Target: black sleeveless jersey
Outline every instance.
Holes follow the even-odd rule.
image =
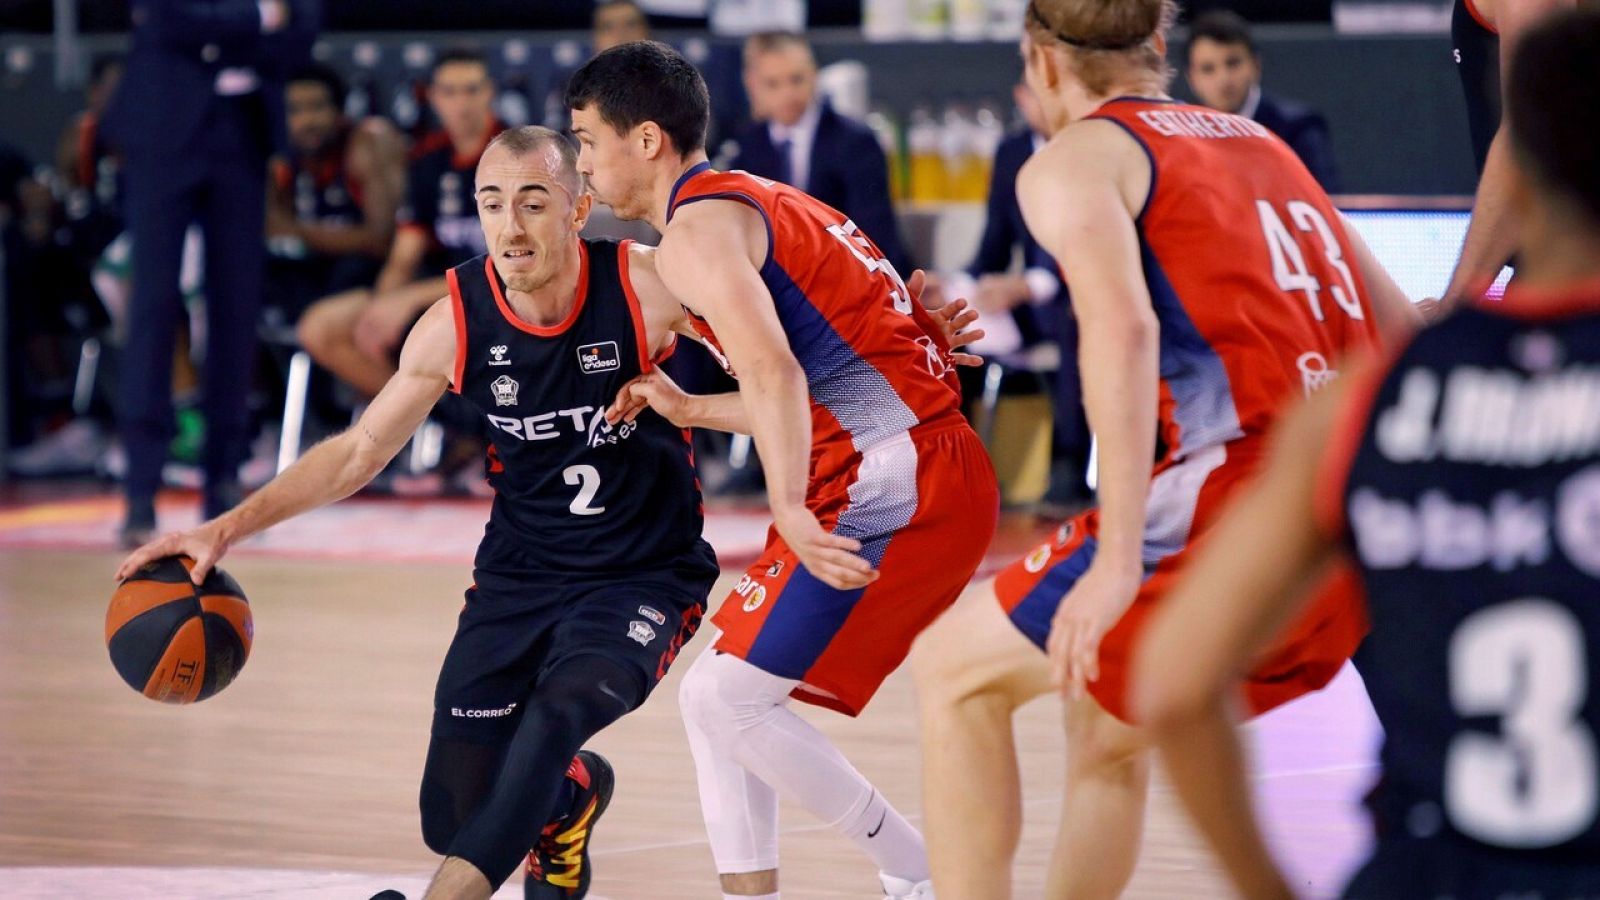
[[[430,247],[424,261],[428,274],[436,274],[487,252],[473,194],[476,167],[485,146],[503,127],[494,122],[484,139],[484,145],[470,158],[457,157],[448,137],[441,132],[423,139],[408,166],[405,201],[396,215],[399,229],[419,228],[428,235]]]
[[[1499,48],[1500,42],[1498,34],[1480,15],[1470,0],[1456,0],[1452,11],[1451,30],[1454,59],[1462,82],[1475,161],[1480,175],[1484,166],[1490,144],[1499,127],[1501,111]]]
[[[1332,456],[1323,482],[1325,523],[1345,535],[1369,597],[1372,630],[1363,649],[1366,686],[1385,731],[1382,781],[1371,797],[1379,834],[1460,842],[1494,856],[1575,866],[1600,894],[1600,285],[1590,285],[1586,296],[1548,297],[1535,307],[1528,296],[1508,295],[1503,309],[1466,308],[1418,335],[1388,371],[1357,392],[1330,444],[1349,459],[1346,478]]]
[[[362,222],[361,187],[350,179],[345,165],[350,136],[348,127],[327,151],[313,158],[296,157],[288,161],[284,177],[292,202],[295,217],[299,222],[333,225],[357,226]]]
[[[566,321],[548,328],[531,325],[515,316],[489,256],[479,256],[449,270],[447,277],[456,318],[458,344],[454,388],[486,418],[491,442],[488,478],[497,493],[476,567],[559,578],[624,577],[663,571],[694,578],[717,573],[714,555],[702,537],[703,511],[687,433],[648,409],[631,424],[608,425],[602,416],[622,385],[651,366],[641,311],[627,283],[627,245],[604,240],[580,243],[583,264],[575,307]]]

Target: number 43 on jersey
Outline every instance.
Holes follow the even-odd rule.
[[[1301,291],[1314,318],[1320,322],[1325,320],[1321,296],[1323,285],[1307,269],[1305,251],[1270,200],[1257,200],[1256,205],[1270,255],[1274,278],[1280,289],[1286,292]],[[1327,286],[1334,301],[1350,318],[1360,320],[1364,317],[1354,279],[1342,253],[1341,246],[1332,228],[1317,208],[1301,200],[1291,200],[1284,206],[1289,219],[1301,235],[1315,235],[1320,243],[1324,258],[1337,275],[1336,282]]]

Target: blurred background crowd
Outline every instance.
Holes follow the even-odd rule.
[[[118,484],[128,503],[123,537],[138,541],[154,526],[154,495],[167,485],[199,489],[207,516],[223,511],[320,437],[344,427],[393,372],[398,347],[423,310],[445,292],[443,271],[484,250],[471,194],[476,157],[502,127],[534,123],[566,128],[561,93],[568,75],[595,51],[650,36],[672,43],[703,69],[713,97],[713,164],[793,183],[851,216],[904,275],[922,267],[984,312],[986,366],[971,373],[968,401],[1001,473],[1008,501],[1054,515],[1085,501],[1091,448],[1078,397],[1071,302],[1057,266],[1026,234],[1014,196],[1015,173],[1045,139],[1016,54],[1025,0],[493,0],[464,4],[401,0],[0,0],[0,408],[0,477],[58,486]],[[1286,140],[1417,298],[1444,288],[1475,179],[1459,85],[1449,60],[1448,0],[1199,0],[1187,4],[1170,50],[1178,96],[1256,119]],[[411,495],[485,491],[479,421],[444,402],[374,489]],[[712,495],[753,494],[762,484],[748,441],[699,436],[704,482]],[[691,390],[712,390],[722,377],[703,354],[680,351],[669,364]],[[597,210],[587,234],[652,240],[649,229]]]

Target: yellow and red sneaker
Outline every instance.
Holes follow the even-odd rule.
[[[609,804],[614,788],[614,772],[608,761],[593,751],[581,750],[574,758],[566,774],[576,786],[572,802],[566,813],[546,826],[538,844],[528,855],[524,892],[525,900],[579,900],[587,895],[591,879],[589,845],[594,825]]]

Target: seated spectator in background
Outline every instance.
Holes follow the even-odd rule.
[[[123,74],[125,63],[121,55],[105,55],[94,59],[86,92],[86,109],[70,121],[57,143],[56,170],[63,188],[64,209],[72,234],[73,247],[87,270],[122,229],[121,200],[121,164],[100,133],[100,119]]]
[[[619,44],[650,39],[650,31],[647,16],[639,5],[631,0],[600,0],[596,5],[592,20],[592,35],[593,53],[597,54]]]
[[[447,292],[443,272],[485,251],[472,194],[476,164],[485,146],[502,128],[492,115],[494,88],[484,56],[476,50],[458,49],[445,52],[433,63],[428,100],[443,129],[423,140],[414,150],[407,174],[406,198],[397,217],[398,227],[373,289],[354,289],[319,300],[303,314],[296,330],[302,344],[317,362],[370,399],[395,372],[397,351],[407,332],[428,307]]]
[[[1214,10],[1195,17],[1190,26],[1190,34],[1185,49],[1185,79],[1201,104],[1225,112],[1238,114],[1259,122],[1285,140],[1327,192],[1336,194],[1341,188],[1327,122],[1321,114],[1301,104],[1263,93],[1261,86],[1262,64],[1247,21],[1228,10]]]
[[[988,195],[985,225],[975,257],[967,269],[948,278],[942,290],[949,297],[967,297],[982,313],[986,337],[973,346],[974,351],[991,356],[1009,354],[1054,339],[1061,351],[1053,399],[1053,451],[1049,488],[1043,502],[1064,509],[1080,504],[1091,496],[1085,481],[1090,449],[1090,436],[1083,408],[1077,363],[1077,327],[1057,262],[1032,238],[1022,217],[1016,191],[1017,174],[1031,155],[1044,145],[1046,128],[1042,111],[1030,88],[1021,81],[1013,87],[1014,100],[1026,124],[1006,137],[996,149]],[[1013,271],[1016,256],[1021,255],[1021,271]]]
[[[810,47],[801,36],[785,33],[767,33],[751,36],[744,45],[744,80],[754,122],[736,137],[738,149],[729,166],[797,187],[845,214],[869,237],[904,277],[913,268],[903,247],[890,197],[887,159],[874,133],[866,126],[838,114],[817,91],[817,66]]]
[[[268,199],[267,234],[272,255],[268,267],[267,303],[278,308],[291,323],[316,298],[372,284],[390,247],[396,214],[404,191],[405,141],[389,121],[374,116],[354,125],[343,114],[346,86],[336,71],[322,64],[312,64],[291,74],[285,90],[290,154],[274,163]]]
[[[85,110],[72,118],[57,140],[55,176],[61,203],[55,203],[47,188],[30,178],[30,223],[11,236],[18,243],[7,243],[10,297],[29,297],[26,304],[11,304],[9,357],[14,361],[10,407],[25,433],[32,423],[36,441],[9,457],[10,472],[25,476],[80,474],[94,470],[105,440],[99,425],[88,417],[72,418],[78,351],[84,339],[100,336],[107,323],[106,313],[90,285],[90,273],[103,251],[122,230],[120,162],[99,134],[98,122],[122,74],[124,63],[119,55],[96,57],[85,93]]]

